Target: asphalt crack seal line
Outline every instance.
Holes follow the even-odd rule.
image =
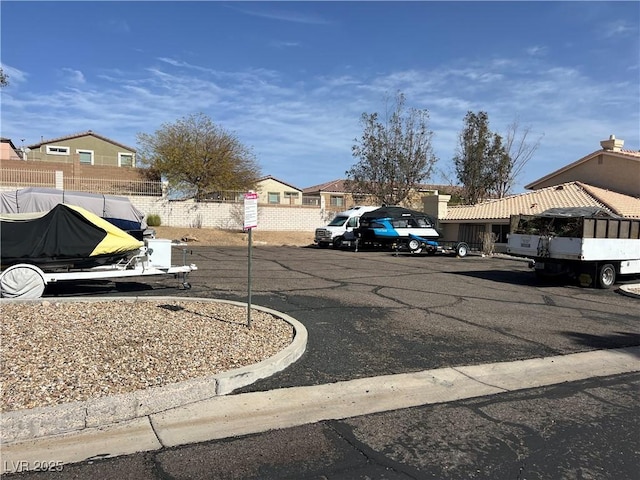
[[[593,378],[640,371],[640,346],[619,349],[601,350],[527,360],[437,369],[411,373],[373,377],[322,385],[286,388],[268,391],[216,397],[122,423],[29,441],[2,445],[3,466],[22,461],[32,462],[45,456],[70,464],[105,454],[113,456],[226,438],[303,425],[326,420],[337,420],[357,416],[430,404],[442,403]]]

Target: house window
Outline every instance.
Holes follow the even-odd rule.
[[[118,153],[118,165],[121,167],[133,167],[134,165],[134,155],[131,153]]]
[[[69,147],[61,146],[46,145],[46,152],[47,154],[56,155],[69,155]]]
[[[280,202],[280,193],[278,192],[269,192],[268,195],[268,203],[273,204],[279,204]]]
[[[492,231],[496,237],[496,243],[507,243],[507,234],[509,233],[510,225],[500,224],[492,224]]]
[[[331,206],[340,207],[344,206],[344,198],[341,196],[330,196],[330,204]]]
[[[289,199],[287,203],[291,205],[295,204],[296,200],[299,196],[299,192],[291,191],[285,191],[284,194],[285,199]]]
[[[93,165],[94,153],[92,150],[81,150],[79,149],[75,151],[78,155],[80,164],[87,165]]]

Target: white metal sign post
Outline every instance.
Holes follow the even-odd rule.
[[[248,289],[247,312],[247,324],[250,329],[251,326],[251,309],[252,275],[252,230],[257,227],[257,213],[258,197],[257,193],[250,191],[244,195],[244,229],[248,231]]]

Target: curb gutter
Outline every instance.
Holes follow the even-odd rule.
[[[339,419],[417,406],[449,402],[587,379],[640,371],[640,346],[608,350],[600,350],[518,361],[444,368],[404,374],[390,375],[312,386],[295,387],[225,396],[219,396],[152,415],[98,428],[92,428],[3,446],[3,469],[17,465],[24,470],[45,458],[54,459],[57,465],[102,459],[140,452],[297,426],[326,420]]]

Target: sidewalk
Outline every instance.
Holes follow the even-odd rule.
[[[2,445],[3,474],[35,464],[45,458],[65,463],[75,463],[92,459],[113,457],[146,451],[303,425],[331,419],[340,419],[374,413],[516,391],[597,377],[640,371],[640,347],[630,347],[511,362],[437,369],[413,373],[374,377],[323,385],[287,388],[276,390],[215,397],[125,421],[88,428],[75,432]]]

